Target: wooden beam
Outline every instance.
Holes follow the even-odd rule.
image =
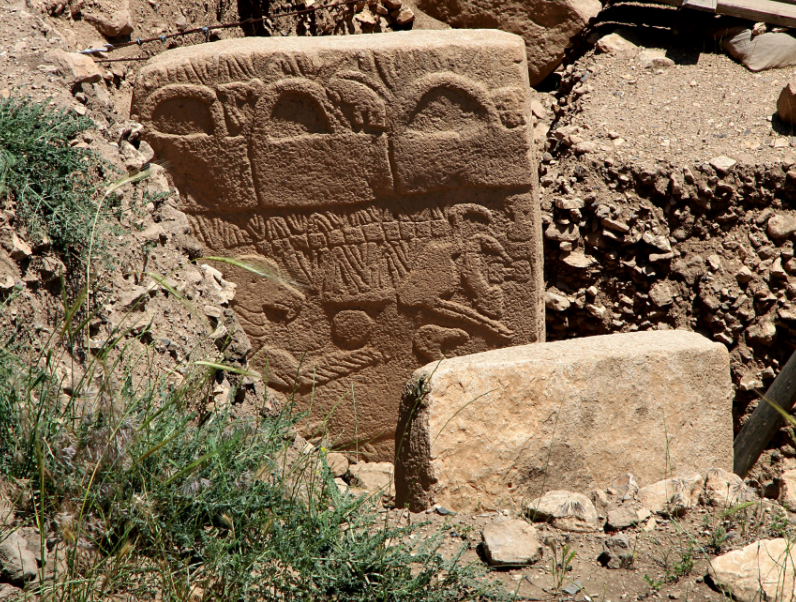
[[[717,0],[684,0],[682,4],[682,8],[689,8],[706,12],[716,12],[717,6]]]
[[[772,0],[718,0],[716,10],[717,14],[739,17],[757,22],[764,22],[770,24],[787,27],[796,27],[796,5]]]
[[[752,415],[734,441],[734,472],[742,478],[746,476],[758,459],[763,450],[783,424],[784,420],[780,413],[765,400],[761,399]],[[766,392],[765,397],[776,403],[787,412],[791,412],[796,402],[796,352],[794,352],[779,374]]]

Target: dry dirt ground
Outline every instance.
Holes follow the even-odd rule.
[[[734,414],[739,429],[755,402],[754,390],[767,385],[794,348],[796,284],[788,263],[793,257],[793,245],[771,236],[771,217],[794,214],[796,138],[772,116],[780,89],[794,75],[791,69],[752,74],[719,52],[684,45],[662,34],[642,37],[673,65],[647,68],[643,59],[587,52],[562,74],[562,86],[552,93],[537,92],[541,170],[547,285],[561,299],[549,301],[548,336],[549,340],[614,331],[684,327],[698,330],[729,346],[739,395]],[[780,535],[790,528],[783,507],[766,499],[729,516],[703,505],[678,518],[661,518],[627,530],[637,554],[631,569],[606,569],[597,560],[607,533],[571,534],[542,525],[539,534],[550,542],[542,560],[529,568],[491,572],[521,599],[629,600],[634,599],[717,600],[723,597],[705,579],[709,557],[762,537]],[[207,315],[196,316],[157,285],[145,292],[148,301],[136,317],[151,328],[152,363],[176,368],[194,353],[213,351],[212,333],[221,322],[235,333],[235,323],[225,308],[224,281],[188,262],[202,251],[184,228],[176,197],[148,205],[130,219],[131,235],[119,241],[118,260],[131,272],[103,274],[108,282],[107,306],[91,332],[96,341],[126,313],[124,306],[134,288],[152,283],[135,275],[147,270],[167,276]],[[70,7],[41,1],[0,0],[0,96],[25,96],[90,115],[98,127],[77,143],[94,149],[122,170],[142,159],[132,151],[138,144],[127,115],[138,62],[108,63],[104,81],[71,89],[45,66],[42,55],[53,47],[74,50],[105,42],[89,23],[70,16]],[[130,1],[135,38],[176,31],[180,16],[194,27],[236,20],[236,7],[228,2]],[[503,512],[467,516],[411,513],[385,508],[389,521],[431,521],[430,529],[447,523],[445,554],[467,546],[463,561],[479,562],[480,529]],[[60,314],[58,295],[35,277],[33,261],[19,263],[16,277],[26,283],[13,318],[46,333]],[[759,491],[777,497],[782,467],[791,468],[796,450],[780,441],[783,450],[764,455],[749,482]],[[162,174],[137,188],[135,193],[168,191],[169,185]],[[142,56],[165,49],[164,45],[127,48],[112,56]],[[708,163],[722,154],[738,162],[731,172],[722,173]],[[576,554],[566,572],[553,560],[567,544]],[[558,589],[579,581],[581,589],[569,595]],[[609,495],[601,514],[622,501]],[[201,33],[175,44],[200,42]],[[221,32],[221,37],[242,35],[234,29]],[[752,275],[737,277],[745,265]],[[134,192],[126,192],[127,202],[134,202]]]

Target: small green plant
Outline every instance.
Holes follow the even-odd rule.
[[[676,581],[689,575],[693,569],[695,553],[693,543],[689,542],[688,547],[682,551],[678,551],[680,557],[678,561],[673,564],[671,573],[667,572],[667,581]]]
[[[572,567],[572,563],[576,556],[576,552],[572,550],[570,545],[566,544],[559,550],[554,540],[550,539],[547,543],[552,553],[549,572],[553,578],[553,588],[560,591],[567,579],[567,575]]]
[[[650,588],[656,592],[660,590],[664,583],[663,580],[656,579],[649,577],[645,572],[644,577],[645,581],[647,582]]]
[[[0,195],[14,203],[20,224],[35,243],[48,239],[57,250],[64,252],[84,249],[89,240],[96,209],[94,199],[103,169],[107,169],[90,150],[70,145],[70,141],[81,133],[95,126],[90,119],[36,102],[11,98],[0,101]]]

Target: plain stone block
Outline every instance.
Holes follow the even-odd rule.
[[[417,511],[437,502],[455,510],[473,507],[495,509],[520,507],[523,499],[535,498],[550,490],[563,489],[584,493],[594,486],[605,487],[625,472],[634,474],[641,487],[686,472],[704,473],[711,468],[733,468],[732,388],[727,348],[695,333],[683,331],[652,331],[591,337],[498,350],[431,363],[415,373],[404,394],[396,442],[396,502]]]

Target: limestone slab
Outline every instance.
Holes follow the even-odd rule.
[[[269,278],[226,265],[224,275],[238,286],[232,305],[253,345],[251,363],[268,379],[268,386],[296,396],[298,410],[313,410],[305,436],[327,427],[337,446],[353,445],[374,460],[391,460],[401,390],[414,370],[433,360],[544,340],[544,308],[540,220],[525,46],[521,38],[499,31],[450,31],[350,36],[233,39],[167,51],[147,62],[136,79],[131,113],[145,125],[143,136],[172,176],[193,231],[212,253],[246,260]]]
[[[493,509],[520,507],[524,499],[533,499],[550,490],[565,489],[581,493],[610,484],[617,474],[632,473],[642,487],[676,473],[704,472],[713,467],[731,470],[733,440],[729,359],[726,348],[694,333],[682,331],[652,331],[600,336],[504,349],[432,363],[416,372],[405,391],[396,441],[397,450],[396,473],[397,502],[416,511],[437,503],[456,510],[479,505]]]
[[[781,539],[763,539],[752,543],[741,549],[732,551],[716,558],[710,563],[710,574],[720,590],[727,593],[740,602],[752,602],[762,600],[781,602],[791,601],[796,590],[796,576],[794,572],[795,560],[791,541]]]

